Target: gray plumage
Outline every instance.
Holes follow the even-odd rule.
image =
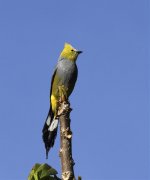
[[[75,61],[71,61],[67,59],[61,58],[58,61],[57,65],[52,78],[51,83],[50,98],[52,94],[56,97],[58,98],[59,96],[59,92],[58,87],[63,85],[68,89],[67,93],[67,97],[69,97],[73,90],[77,79],[78,74],[78,70]],[[52,106],[50,101],[50,108],[45,124],[43,128],[43,140],[45,144],[46,152],[46,156],[48,159],[48,153],[51,147],[53,147],[57,133],[58,124],[58,120],[54,118],[54,113],[52,110]]]
[[[55,83],[57,86],[61,86],[64,85],[67,89],[68,87],[68,97],[69,97],[73,90],[77,79],[78,71],[76,64],[74,61],[71,61],[67,59],[59,59],[57,64],[56,69],[55,76],[53,82],[51,83],[52,87],[53,88],[56,88],[55,87]],[[54,94],[59,92],[57,92],[55,91],[56,89],[55,90]],[[54,85],[53,83],[54,81]],[[57,90],[58,91],[58,87]],[[52,91],[54,90],[52,89]]]

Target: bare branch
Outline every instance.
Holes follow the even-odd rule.
[[[59,87],[60,100],[59,103],[58,114],[60,122],[60,151],[59,153],[61,161],[62,176],[62,180],[73,180],[75,179],[73,165],[74,167],[74,163],[75,164],[72,157],[72,132],[70,126],[70,113],[71,111],[70,104],[67,98],[66,93],[66,89],[63,86]]]

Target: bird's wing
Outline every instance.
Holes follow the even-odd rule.
[[[49,131],[49,128],[53,120],[54,116],[54,114],[52,110],[51,100],[52,88],[53,83],[54,79],[57,69],[57,67],[56,67],[52,76],[51,82],[50,95],[50,107],[45,123],[42,131],[43,133],[43,140],[45,144],[46,152],[46,158],[48,158],[48,153],[51,147],[53,147],[54,143],[57,133],[57,129],[56,127],[53,131]]]
[[[55,76],[57,71],[57,67],[56,67],[52,76],[51,81],[50,94],[50,98],[52,93],[52,88]],[[51,98],[50,101],[51,103]]]

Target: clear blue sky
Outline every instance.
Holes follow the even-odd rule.
[[[73,111],[71,114],[73,135],[73,156],[76,163],[75,168],[76,176],[81,175],[84,180],[148,180],[148,152],[148,58],[148,0],[78,0],[74,1],[66,0],[60,1],[42,0],[28,0],[24,1],[16,0],[0,0],[0,124],[0,180],[26,180],[29,172],[32,167],[36,162],[43,163],[48,163],[60,172],[60,161],[58,156],[59,148],[59,136],[58,134],[55,146],[50,152],[48,162],[45,158],[45,151],[41,136],[41,132],[49,107],[49,89],[51,76],[60,52],[63,47],[65,42],[69,42],[76,48],[84,51],[77,61],[79,72],[78,81],[70,100]]]

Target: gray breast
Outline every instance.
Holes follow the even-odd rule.
[[[60,80],[60,84],[64,85],[68,88],[70,92],[69,94],[71,93],[74,87],[77,77],[77,67],[75,63],[76,62],[69,61],[71,60],[64,59],[62,60],[60,60],[57,65],[57,73],[61,81]]]

